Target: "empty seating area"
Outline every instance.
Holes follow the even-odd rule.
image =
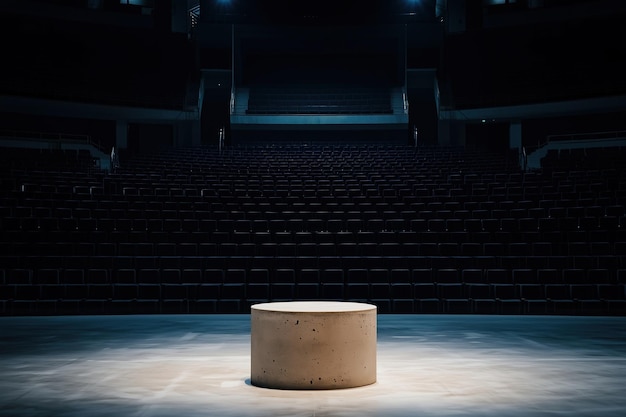
[[[600,170],[610,168],[619,170],[624,168],[624,161],[626,157],[626,149],[622,147],[597,147],[595,148],[553,149],[548,151],[547,155],[543,158],[542,163],[543,168],[546,172],[554,170],[562,171],[591,170]]]
[[[369,145],[288,144],[229,148],[220,153],[214,148],[175,149],[126,161],[119,171],[111,174],[85,169],[78,155],[63,166],[41,166],[35,149],[18,156],[2,153],[0,248],[0,314],[244,313],[255,302],[316,299],[368,301],[377,305],[380,312],[414,313],[626,315],[626,176],[623,165],[598,166],[571,164],[571,152],[555,156],[542,172],[520,172],[513,155],[465,149]]]
[[[247,113],[252,114],[388,114],[392,113],[390,93],[388,89],[380,88],[313,88],[309,87],[287,88],[252,87],[250,91]]]

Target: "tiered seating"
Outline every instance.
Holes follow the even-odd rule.
[[[380,88],[308,88],[304,87],[294,88],[271,88],[255,87],[250,90],[247,114],[385,114],[392,113],[390,93],[388,89]]]
[[[357,300],[373,302],[384,312],[511,314],[626,314],[626,216],[626,178],[619,168],[591,169],[579,165],[569,170],[566,158],[557,159],[543,172],[521,173],[507,155],[457,149],[370,145],[286,145],[232,148],[221,152],[211,148],[178,149],[129,161],[113,175],[88,171],[77,164],[63,169],[13,164],[2,169],[0,274],[2,314],[51,314],[247,312],[254,302],[303,299]]]

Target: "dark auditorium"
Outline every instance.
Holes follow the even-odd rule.
[[[613,0],[1,0],[0,9],[1,54],[0,117],[0,417],[61,416],[167,416],[487,417],[626,416],[626,123],[626,1]]]

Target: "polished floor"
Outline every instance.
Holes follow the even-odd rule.
[[[171,316],[39,317],[0,317],[0,416],[186,416],[579,416],[626,416],[626,318],[599,317],[378,315],[378,379],[375,384],[359,388],[327,391],[286,391],[258,388],[250,384],[250,315],[179,315]]]

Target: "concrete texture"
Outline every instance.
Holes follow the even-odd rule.
[[[278,302],[253,305],[251,311],[251,383],[255,386],[270,388],[300,390],[337,389],[360,387],[376,382],[376,327],[377,309],[375,305],[351,302],[309,301],[298,301],[294,302]]]
[[[343,390],[301,391],[264,389],[250,385],[250,315],[179,315],[175,316],[0,317],[0,416],[256,416],[562,416],[626,416],[626,317],[611,317],[378,315],[378,378],[376,384]]]

